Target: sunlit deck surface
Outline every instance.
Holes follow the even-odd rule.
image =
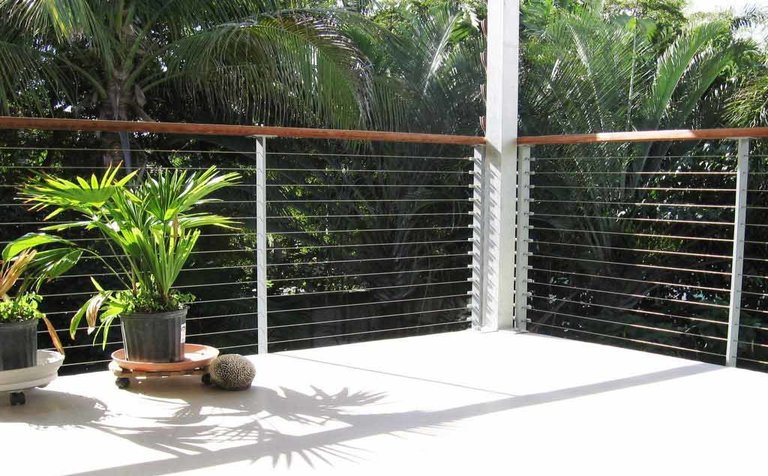
[[[26,407],[10,407],[5,397],[0,405],[0,432],[3,466],[9,474],[155,475],[168,474],[424,474],[522,475],[541,474],[739,474],[763,469],[768,375],[633,351],[528,334],[460,332],[324,348],[253,357],[259,372],[250,392],[226,392],[203,386],[195,376],[133,384],[129,390],[117,390],[112,374],[103,372],[59,378],[47,388],[28,392]]]

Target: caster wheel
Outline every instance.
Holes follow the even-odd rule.
[[[130,385],[130,379],[128,378],[120,377],[122,378],[117,378],[115,382],[116,386],[121,389],[127,389]]]
[[[10,402],[11,406],[22,405],[26,404],[26,398],[24,393],[22,392],[15,392],[10,394]]]
[[[201,379],[203,384],[209,386],[213,384],[212,379],[210,374],[207,373],[203,375]]]

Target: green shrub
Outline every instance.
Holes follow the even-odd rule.
[[[196,210],[199,206],[219,201],[208,197],[213,193],[238,182],[241,176],[236,173],[219,174],[215,166],[200,173],[163,170],[138,178],[135,171],[119,179],[120,166],[108,168],[102,177],[92,176],[88,179],[77,177],[72,181],[46,174],[24,187],[20,197],[33,205],[32,210],[49,210],[46,220],[68,211],[79,216],[76,220],[42,228],[49,233],[75,229],[98,232],[109,247],[112,263],[96,251],[85,249],[81,251],[100,259],[121,283],[122,289],[110,290],[91,280],[98,293],[84,303],[71,320],[70,332],[73,337],[83,317],[87,320],[89,334],[95,330],[101,334],[106,347],[108,330],[117,316],[135,313],[155,313],[179,310],[193,300],[192,296],[173,289],[174,284],[198,242],[202,227],[211,226],[233,229],[235,222],[229,218]]]
[[[45,316],[38,308],[41,301],[42,297],[34,293],[26,293],[11,299],[0,300],[0,322],[21,322],[33,319],[40,319]]]

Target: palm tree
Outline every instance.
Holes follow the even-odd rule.
[[[393,32],[393,37],[385,43],[375,44],[364,50],[375,68],[376,101],[373,106],[379,115],[375,118],[382,127],[389,122],[407,124],[414,130],[448,134],[480,134],[480,117],[485,112],[481,86],[486,82],[481,58],[485,45],[480,29],[480,18],[485,11],[473,1],[451,2],[445,1],[429,2],[409,1],[378,12],[374,19]],[[396,118],[387,117],[383,114],[398,114]]]
[[[359,126],[366,115],[366,90],[370,75],[367,63],[344,30],[343,21],[352,14],[343,9],[311,8],[314,2],[283,0],[28,0],[0,0],[0,58],[4,66],[0,79],[0,109],[8,114],[11,100],[31,89],[47,88],[51,92],[35,100],[38,110],[63,110],[79,115],[122,120],[169,118],[186,118],[181,110],[193,106],[214,118],[240,122],[259,122],[346,126]]]
[[[672,259],[688,268],[719,269],[728,262],[707,257],[696,259],[673,254],[686,251],[704,255],[719,255],[695,242],[647,237],[642,234],[695,236],[702,231],[683,224],[672,233],[651,220],[722,220],[722,210],[715,210],[716,218],[698,208],[674,207],[665,204],[712,201],[700,196],[676,192],[659,194],[655,189],[685,187],[678,176],[660,174],[674,162],[679,171],[701,170],[702,161],[695,159],[697,144],[646,143],[637,145],[548,148],[537,148],[537,157],[570,157],[574,159],[541,161],[535,198],[546,202],[536,206],[535,227],[573,231],[563,233],[534,231],[535,253],[580,258],[564,265],[546,258],[533,258],[536,268],[568,271],[535,275],[537,280],[553,286],[533,285],[539,295],[535,305],[556,312],[568,309],[576,315],[596,315],[601,319],[688,330],[692,321],[662,322],[646,315],[619,312],[623,309],[634,309],[647,295],[667,298],[697,295],[693,300],[718,301],[722,296],[698,290],[715,286],[699,276],[678,274],[673,276],[644,268],[605,264],[619,262],[669,266]],[[722,112],[712,108],[730,94],[730,85],[723,75],[749,45],[733,39],[734,23],[722,17],[688,24],[658,55],[653,39],[654,25],[635,18],[607,16],[600,8],[594,6],[530,17],[534,22],[527,24],[522,92],[523,134],[568,133],[713,127],[721,125]],[[568,320],[545,315],[543,321],[552,320],[585,329],[601,328],[604,333],[632,333],[634,328]],[[588,292],[583,289],[611,289],[615,278],[623,279],[619,294]],[[675,304],[666,303],[665,312],[674,312]],[[661,250],[656,253],[629,252],[644,249]],[[559,243],[574,243],[577,247],[564,248]],[[547,292],[559,300],[546,302]],[[708,166],[728,167],[726,161]],[[680,281],[670,286],[657,283]]]

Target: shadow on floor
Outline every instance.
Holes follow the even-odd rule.
[[[118,428],[99,421],[88,426],[128,439],[137,444],[169,454],[167,459],[76,474],[109,476],[126,472],[150,476],[213,467],[219,465],[270,458],[275,466],[283,458],[289,468],[295,458],[301,458],[311,466],[321,462],[333,467],[333,459],[361,460],[361,451],[347,442],[376,435],[426,431],[440,428],[460,420],[532,406],[615,391],[687,377],[719,369],[716,365],[696,364],[646,374],[547,392],[511,397],[432,412],[414,411],[391,413],[373,413],[347,412],[345,408],[374,405],[386,395],[350,391],[346,389],[336,394],[327,394],[316,388],[313,395],[282,388],[279,392],[267,388],[255,387],[247,393],[224,393],[208,389],[179,404],[178,412],[166,420],[150,419],[146,427]],[[306,434],[285,434],[270,429],[269,421],[274,418],[296,422]],[[136,390],[150,398],[178,398],[178,388],[171,390],[149,385]],[[206,425],[206,417],[211,415],[232,417],[232,425]],[[234,441],[238,446],[212,451],[205,446]]]
[[[226,392],[211,388],[203,388],[189,380],[180,380],[170,386],[165,382],[151,380],[132,385],[132,391],[150,399],[156,399],[164,403],[176,400],[178,409],[170,416],[162,418],[145,417],[147,425],[124,428],[97,421],[93,427],[150,449],[185,459],[190,453],[204,455],[208,458],[215,458],[216,451],[207,450],[205,446],[218,444],[241,445],[246,448],[263,447],[281,439],[285,435],[270,429],[270,420],[288,421],[316,431],[348,419],[346,409],[374,404],[383,399],[386,395],[351,391],[347,388],[332,394],[313,387],[313,393],[304,393],[286,388],[274,389],[255,386],[245,392]],[[289,466],[296,457],[302,458],[312,467],[317,460],[331,465],[331,458],[355,460],[354,450],[340,443],[290,447],[277,443],[274,447],[283,449],[259,456],[271,456],[275,466],[283,457]],[[209,422],[210,416],[216,416],[216,425]],[[186,384],[198,389],[183,389]],[[103,474],[113,474],[113,468]],[[184,395],[184,400],[179,401],[179,395]]]
[[[27,403],[23,406],[12,407],[8,405],[0,406],[0,422],[6,423],[25,423],[35,428],[43,430],[49,427],[73,427],[78,428],[87,427],[107,418],[109,414],[107,405],[100,400],[90,397],[47,389],[39,391],[34,389],[26,392],[27,396]]]

